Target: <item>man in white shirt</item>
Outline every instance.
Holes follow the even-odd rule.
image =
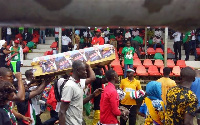
[[[191,33],[191,42],[190,40],[191,44],[191,48],[194,53],[195,59],[196,61],[198,57],[198,55],[197,57],[196,46],[196,35],[195,34],[196,30],[192,30]]]
[[[95,80],[95,75],[91,67],[87,64],[79,60],[77,60],[73,62],[72,67],[73,74],[72,75],[64,86],[62,90],[61,100],[61,104],[59,114],[59,124],[62,125],[82,125],[82,121],[83,115],[82,116],[83,110],[83,90],[87,84],[88,84]],[[81,84],[82,82],[84,80],[85,80],[85,84]]]
[[[68,47],[69,43],[71,43],[72,42],[70,38],[64,33],[63,32],[62,41],[62,52],[67,52],[68,51]]]
[[[83,35],[85,38],[92,37],[92,35],[90,31],[89,30],[88,28],[87,31],[84,32]]]
[[[164,51],[164,47],[162,43],[161,42],[161,37],[157,36],[156,35],[153,39],[154,46],[154,50],[156,50],[158,44],[159,45],[160,45],[163,51]]]
[[[135,36],[139,36],[139,32],[138,28],[132,31],[132,34],[135,38]]]
[[[7,36],[6,37],[7,45],[10,45],[11,37],[12,34],[11,29],[10,27],[7,27]]]
[[[174,38],[174,49],[175,55],[175,59],[178,60],[178,59],[181,60],[181,33],[177,31],[178,32],[176,32],[172,35]],[[178,54],[179,52],[179,58],[177,58]]]
[[[128,29],[125,34],[125,39],[130,40],[131,36],[131,35]]]

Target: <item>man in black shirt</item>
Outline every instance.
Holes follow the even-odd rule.
[[[106,82],[104,75],[103,77],[102,67],[97,67],[93,69],[95,70],[94,71],[96,76],[96,80],[92,83],[92,87],[93,91],[94,91],[99,88],[102,88],[103,84],[107,83]],[[95,112],[94,114],[93,125],[96,125],[97,123],[100,119],[100,104],[101,94],[96,97],[94,97],[94,108]],[[104,67],[103,66],[104,72],[106,72],[106,68]]]

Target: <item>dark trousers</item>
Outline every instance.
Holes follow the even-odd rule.
[[[55,122],[59,119],[58,114],[55,110],[51,110],[50,113],[51,118],[43,123],[43,125],[54,125]]]
[[[62,52],[67,52],[68,50],[68,45],[62,45]]]
[[[190,49],[190,45],[189,42],[185,42],[184,44],[185,52],[186,57],[185,60],[189,60]]]
[[[196,60],[197,58],[196,45],[196,40],[191,40],[190,42],[192,51],[193,51],[195,58]]]
[[[140,58],[139,43],[137,41],[133,41],[132,40],[131,45],[136,51],[139,58]]]
[[[7,45],[10,45],[11,37],[11,35],[7,35],[6,37]]]
[[[181,60],[181,41],[176,41],[178,42],[174,42],[174,49],[175,55],[175,59],[177,59]],[[179,58],[177,58],[178,54],[179,52]]]
[[[41,118],[40,120],[40,115],[36,115],[36,125],[42,125]]]
[[[130,112],[129,117],[129,125],[135,125],[136,123],[137,107],[138,106],[134,105],[132,107],[130,106],[132,105],[121,105],[127,108],[127,110],[128,108]],[[126,121],[122,118],[120,116],[120,125],[126,125],[126,122],[128,121]],[[131,109],[129,108],[131,107]]]

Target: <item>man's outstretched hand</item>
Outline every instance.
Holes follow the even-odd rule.
[[[97,89],[93,92],[94,97],[95,96],[96,97],[102,93],[103,91],[103,89],[101,88],[99,88]]]

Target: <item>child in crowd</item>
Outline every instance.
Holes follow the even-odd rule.
[[[128,39],[128,41],[126,41],[126,47],[123,48],[122,53],[124,56],[124,78],[126,78],[126,76],[127,72],[126,72],[128,68],[129,66],[129,68],[133,68],[133,57],[135,50],[132,46],[131,48],[131,43]]]

